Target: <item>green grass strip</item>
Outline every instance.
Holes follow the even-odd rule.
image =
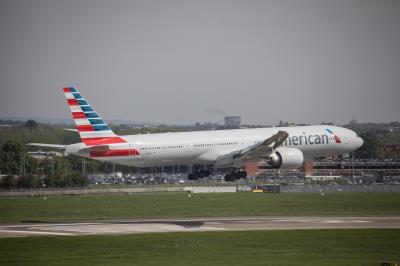
[[[0,239],[0,248],[1,252],[0,265],[379,265],[379,261],[397,261],[400,256],[400,230],[389,229],[343,230],[332,230],[255,231],[170,233],[112,236],[45,237],[9,238]]]

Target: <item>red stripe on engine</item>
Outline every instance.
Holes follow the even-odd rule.
[[[140,153],[135,149],[126,149],[122,150],[116,150],[98,151],[91,151],[90,153],[90,157],[104,157],[123,156],[129,156],[140,155]]]
[[[79,105],[76,99],[67,99],[69,105]]]
[[[62,91],[67,92],[71,92],[69,87],[67,87],[62,89],[64,90]]]
[[[115,137],[104,137],[86,138],[82,138],[82,142],[88,146],[105,144],[124,143],[126,143],[126,141],[121,138],[117,136]]]
[[[76,126],[76,127],[79,132],[88,131],[94,131],[94,129],[92,125],[79,125],[81,126]]]
[[[86,118],[86,115],[82,112],[72,112],[72,115],[74,119]]]

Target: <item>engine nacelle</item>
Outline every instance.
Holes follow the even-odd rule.
[[[273,154],[271,154],[267,161],[267,162],[272,168],[277,169],[295,169],[300,167],[303,163],[304,158],[303,154],[299,149],[293,148],[277,148]]]

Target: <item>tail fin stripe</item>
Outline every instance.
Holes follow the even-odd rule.
[[[75,98],[73,94],[69,92],[65,92],[65,95],[67,99],[74,99]]]
[[[85,114],[82,112],[72,112],[72,115],[74,119],[76,119],[87,118]]]
[[[110,128],[106,125],[93,125],[94,130],[97,131],[110,130]]]
[[[74,98],[78,100],[79,99],[83,99],[81,95],[78,93],[73,93]]]
[[[111,131],[111,129],[106,125],[93,125],[95,126],[89,125],[80,125],[82,126],[77,126],[77,130],[80,132],[86,132],[103,131]]]
[[[105,122],[103,120],[99,119],[88,119],[91,125],[99,125],[104,124],[105,126]]]
[[[82,111],[81,107],[74,105],[70,106],[68,107],[70,107],[70,111],[73,112],[82,112]]]
[[[84,105],[88,106],[88,103],[84,100],[81,99],[77,100],[77,101],[80,106]]]
[[[74,119],[75,122],[77,126],[86,125],[91,125],[89,121],[87,120],[89,119]]]
[[[81,106],[82,110],[82,111],[86,112],[91,111],[95,111],[90,107],[92,106]]]
[[[99,118],[99,117],[96,113],[92,112],[91,113],[85,112],[83,113],[85,114],[87,118]]]
[[[77,92],[75,88],[71,87],[67,87],[63,88],[63,91],[66,92],[72,92],[70,93],[74,92]]]
[[[79,105],[76,99],[67,99],[68,103],[70,106],[73,105]]]
[[[77,130],[80,132],[93,131],[94,129],[92,125],[79,125],[81,126],[77,126]]]

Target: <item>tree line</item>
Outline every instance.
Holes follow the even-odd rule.
[[[24,145],[17,139],[12,138],[5,141],[0,147],[0,172],[2,176],[0,182],[0,188],[29,188],[52,187],[80,187],[89,185],[89,180],[87,176],[81,174],[79,170],[80,164],[75,157],[71,156],[63,157],[58,157],[55,155],[50,156],[43,159],[35,159],[29,155]]]

